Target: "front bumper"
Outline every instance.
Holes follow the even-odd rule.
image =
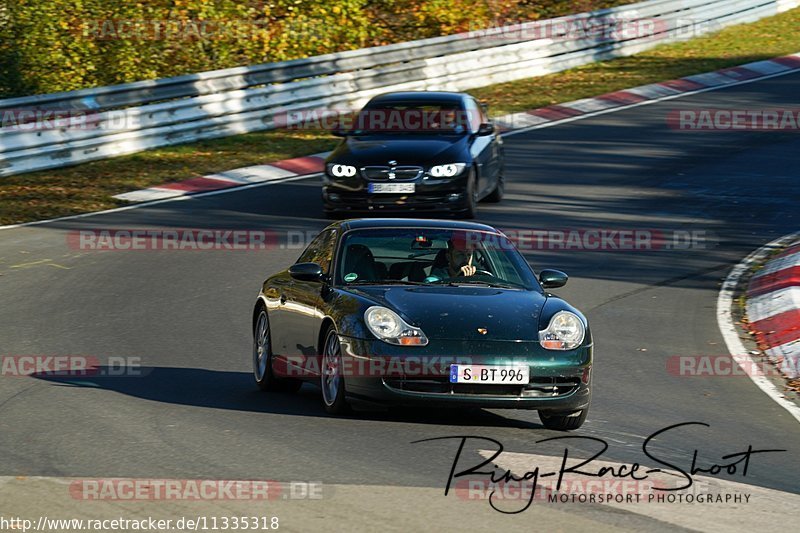
[[[357,370],[345,376],[346,389],[353,398],[391,405],[528,409],[552,411],[574,411],[588,407],[591,399],[591,385],[592,345],[587,345],[571,351],[559,352],[545,350],[536,343],[528,343],[497,341],[476,343],[461,341],[437,341],[425,347],[395,347],[379,341],[340,337],[344,368]],[[450,364],[468,364],[488,365],[527,365],[530,369],[530,379],[528,385],[451,384],[449,380]]]
[[[426,174],[412,181],[405,181],[401,183],[414,183],[416,192],[399,194],[368,193],[368,181],[358,176],[347,179],[333,178],[326,174],[323,179],[322,198],[324,209],[330,212],[387,212],[394,211],[401,212],[414,211],[459,212],[468,208],[467,183],[469,172],[465,171],[459,177],[442,179],[430,177]]]

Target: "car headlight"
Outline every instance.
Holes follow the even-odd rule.
[[[434,177],[452,177],[456,176],[462,172],[466,166],[465,163],[451,163],[453,164],[448,164],[433,166],[430,170],[430,175]]]
[[[551,350],[569,350],[578,347],[583,342],[585,334],[585,328],[583,323],[578,316],[573,313],[566,311],[559,311],[552,317],[548,326],[546,329],[539,331],[539,337],[542,347]]]
[[[357,170],[354,166],[338,164],[328,164],[328,172],[335,177],[350,177],[355,176]]]
[[[428,340],[424,333],[419,329],[408,324],[395,312],[385,307],[379,306],[374,306],[367,309],[364,316],[368,329],[378,338],[388,343],[392,344],[408,346],[423,346],[428,344]]]

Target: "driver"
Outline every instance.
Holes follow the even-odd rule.
[[[462,125],[458,123],[458,115],[457,110],[453,109],[448,109],[443,112],[443,119],[441,125],[442,129],[455,131],[457,133],[462,133],[464,129]]]
[[[473,244],[467,242],[466,239],[451,239],[447,241],[447,249],[446,253],[447,265],[435,266],[431,269],[430,276],[440,279],[446,279],[461,276],[468,277],[472,276],[476,273],[477,269],[473,263],[475,249]]]

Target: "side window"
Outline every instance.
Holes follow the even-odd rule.
[[[478,102],[476,100],[476,104],[478,108],[481,119],[480,120],[481,124],[490,122],[490,120],[487,114],[485,107]]]
[[[298,259],[296,263],[313,262],[317,263],[322,266],[323,272],[328,272],[334,251],[334,247],[336,239],[336,230],[331,229],[325,231],[319,235],[311,242]]]
[[[483,119],[483,114],[480,108],[472,98],[466,98],[466,109],[470,132],[475,134],[478,130]]]

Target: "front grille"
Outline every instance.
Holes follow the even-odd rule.
[[[385,378],[384,383],[391,388],[408,392],[449,395],[455,394],[474,395],[483,395],[534,398],[543,398],[564,396],[577,390],[580,385],[580,377],[539,377],[533,376],[527,385],[492,385],[454,384],[449,382],[449,377],[433,377],[421,379]]]
[[[366,179],[372,181],[408,181],[413,180],[422,175],[423,171],[422,167],[416,166],[399,166],[395,167],[383,166],[369,166],[362,169],[362,176]]]

